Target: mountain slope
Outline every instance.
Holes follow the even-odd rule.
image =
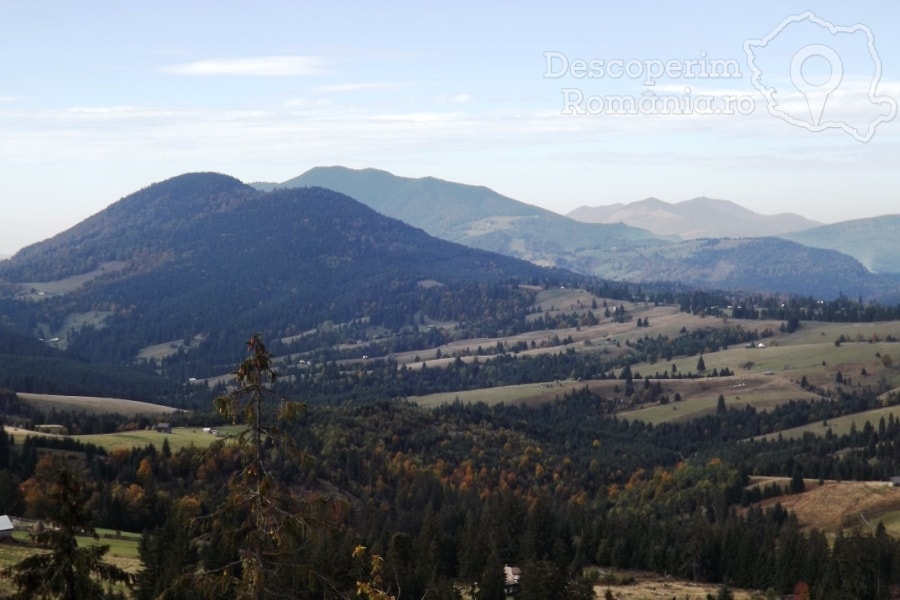
[[[432,238],[421,230],[380,214],[347,196],[321,188],[305,188],[264,193],[254,190],[229,177],[212,174],[188,174],[143,189],[50,240],[30,247],[0,265],[0,277],[14,283],[46,280],[93,269],[96,259],[113,259],[126,263],[66,294],[45,296],[33,303],[36,321],[45,322],[54,335],[70,335],[70,348],[95,360],[132,361],[141,347],[202,334],[207,336],[204,351],[210,353],[229,352],[230,361],[243,336],[260,328],[280,336],[315,327],[326,320],[345,321],[361,318],[398,299],[424,279],[446,282],[518,279],[540,281],[557,275],[533,264]],[[106,314],[102,321],[61,332],[58,328],[71,321],[71,315]]]
[[[813,247],[835,250],[854,257],[871,271],[877,273],[885,273],[900,274],[900,215],[886,215],[872,218],[853,220],[780,235],[780,237]]]
[[[879,299],[892,302],[899,301],[897,279],[874,275],[853,258],[832,250],[813,248],[778,238],[747,238],[734,240],[709,239],[682,242],[644,257],[615,265],[620,270],[616,279],[632,281],[676,283],[681,286],[742,291],[782,291],[825,299],[834,299],[842,294],[855,298],[862,295],[866,300]],[[609,276],[617,275],[610,271]]]
[[[380,212],[416,226],[439,238],[547,265],[554,265],[589,272],[579,254],[586,249],[611,249],[628,250],[639,246],[662,245],[665,241],[643,230],[621,224],[605,225],[580,223],[552,212],[505,197],[485,187],[460,184],[429,177],[417,179],[399,177],[384,171],[372,169],[357,170],[340,167],[317,167],[281,184],[259,183],[253,185],[261,189],[321,186],[349,195]]]
[[[0,326],[0,389],[8,389],[20,392],[54,393],[69,395],[89,395],[105,397],[119,397],[141,400],[167,401],[174,405],[184,401],[186,394],[183,387],[152,373],[125,367],[90,363],[21,332]]]
[[[730,201],[701,197],[673,204],[652,198],[633,203],[591,207],[582,206],[569,213],[570,218],[587,223],[623,223],[636,227],[640,227],[661,236],[677,236],[683,239],[734,237],[767,237],[814,227],[820,224],[793,213],[782,213],[770,216],[758,214]]]
[[[12,281],[50,281],[95,270],[104,261],[132,260],[132,268],[139,268],[144,261],[165,260],[168,248],[194,223],[218,212],[231,210],[256,196],[257,191],[232,177],[210,173],[194,173],[178,176],[150,186],[130,195],[80,223],[48,240],[23,248],[11,259],[0,264],[0,277]]]

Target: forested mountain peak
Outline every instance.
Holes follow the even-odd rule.
[[[127,197],[66,232],[27,249],[3,265],[0,276],[12,283],[30,282],[17,293],[42,300],[22,307],[21,324],[27,329],[40,322],[43,335],[67,340],[70,349],[96,360],[132,361],[142,347],[200,336],[216,347],[196,351],[210,357],[258,327],[283,336],[312,328],[327,320],[346,321],[371,316],[377,307],[402,305],[403,294],[413,293],[419,280],[444,282],[517,280],[538,281],[554,272],[523,261],[440,240],[330,189],[311,187],[259,192],[232,178],[213,174],[190,174],[156,184]]]
[[[188,173],[153,184],[123,198],[71,228],[49,239],[24,248],[9,260],[0,264],[0,278],[15,282],[30,281],[50,281],[91,272],[107,261],[155,261],[165,254],[173,239],[192,222],[211,214],[232,209],[257,195],[256,191],[230,176],[213,173]]]

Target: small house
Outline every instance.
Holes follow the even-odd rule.
[[[900,476],[894,476],[890,478],[890,482],[893,488],[894,487],[900,487]]]
[[[505,581],[504,586],[505,594],[509,596],[517,594],[521,577],[521,569],[518,567],[504,565],[504,579]]]
[[[9,516],[4,514],[5,515],[0,515],[0,539],[11,538],[14,528],[14,526]]]
[[[172,432],[172,424],[165,422],[160,422],[155,427],[156,431],[160,433],[171,434]]]

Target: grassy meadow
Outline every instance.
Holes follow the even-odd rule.
[[[140,533],[118,532],[102,529],[97,529],[98,539],[86,536],[77,536],[78,546],[105,545],[110,548],[104,558],[106,562],[113,564],[131,573],[138,573],[142,566],[139,556]],[[16,529],[11,539],[0,542],[0,570],[7,568],[36,553],[45,551],[31,543],[29,532],[24,529]],[[0,578],[0,594],[6,595],[15,592],[15,588],[7,578]],[[120,586],[121,591],[126,591],[124,587]]]
[[[489,348],[501,341],[505,344],[546,340],[554,336],[574,338],[573,344],[533,349],[519,354],[557,353],[573,349],[578,352],[603,352],[611,358],[628,351],[627,343],[646,336],[677,337],[681,331],[709,327],[740,326],[749,331],[768,331],[772,334],[751,345],[740,345],[702,354],[707,372],[726,368],[735,374],[727,377],[659,380],[670,400],[678,392],[683,401],[666,405],[649,404],[622,411],[620,417],[655,423],[687,421],[714,412],[719,395],[724,396],[727,406],[736,407],[751,405],[760,410],[770,409],[793,400],[815,400],[821,397],[813,388],[822,391],[834,390],[839,371],[845,386],[873,385],[893,390],[900,389],[900,343],[884,341],[891,338],[900,340],[900,322],[882,322],[859,324],[803,322],[797,331],[790,333],[780,332],[781,321],[745,321],[685,314],[672,307],[659,307],[640,303],[620,302],[606,299],[609,307],[624,305],[633,320],[625,323],[606,321],[595,326],[540,331],[502,338],[457,341],[442,347],[442,358],[436,359],[421,352],[416,357],[431,366],[440,366],[454,360],[454,352],[474,352],[478,346]],[[471,403],[532,405],[556,400],[566,393],[586,386],[605,397],[611,398],[621,394],[622,381],[564,381],[558,381],[436,394],[410,399],[421,406],[431,408],[455,402]],[[599,307],[593,312],[602,314],[604,300],[576,289],[553,289],[540,292],[535,306],[543,312],[587,312],[595,301]],[[662,372],[697,373],[698,355],[648,363],[635,363],[631,367],[633,373],[651,377]],[[835,420],[834,433],[848,430],[853,419]],[[415,356],[397,356],[400,362],[416,368]],[[636,319],[648,319],[649,327],[636,327]],[[827,428],[817,431],[813,423],[808,429],[823,435]],[[886,354],[892,358],[887,367],[882,360]],[[804,377],[811,388],[800,387]],[[635,388],[640,390],[640,381],[635,377]],[[835,344],[842,335],[845,341]]]

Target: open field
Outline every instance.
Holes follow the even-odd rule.
[[[671,402],[667,405],[656,404],[643,406],[618,413],[620,418],[639,420],[654,424],[669,422],[682,422],[705,416],[716,412],[718,396],[723,395],[727,408],[738,408],[750,405],[759,410],[768,410],[793,400],[814,400],[820,398],[816,394],[803,390],[797,385],[785,379],[759,374],[744,376],[695,379],[687,380],[661,380],[663,387],[671,398],[676,391],[682,395],[682,402]]]
[[[635,321],[620,323],[603,318],[602,298],[598,298],[601,307],[593,312],[602,320],[598,325],[533,331],[510,336],[456,340],[439,347],[442,358],[436,358],[437,349],[393,353],[392,358],[411,367],[419,367],[423,362],[428,366],[444,366],[454,360],[458,353],[464,361],[472,361],[474,357],[464,355],[477,353],[479,347],[488,351],[501,342],[508,347],[524,341],[530,348],[517,354],[521,356],[550,353],[554,354],[571,348],[581,352],[605,352],[614,356],[630,351],[623,345],[627,338],[634,340],[645,335],[675,335],[683,327],[690,329],[700,327],[706,322],[714,323],[697,316],[681,313],[674,307],[656,307],[639,303],[622,302],[607,300],[610,307],[624,305],[629,314],[650,320],[651,326],[647,328],[638,328]],[[548,307],[543,314],[582,312],[586,313],[590,308],[593,296],[578,290],[561,290],[565,295],[562,299],[567,303],[581,296],[583,308],[571,309],[568,303],[562,311],[554,301],[560,301],[559,297],[535,304]],[[553,338],[565,339],[570,337],[574,341],[567,345],[550,345]],[[622,346],[615,346],[618,341]],[[557,307],[550,311],[551,306]]]
[[[803,390],[789,379],[758,374],[743,376],[689,379],[665,379],[659,380],[665,393],[672,399],[677,392],[682,396],[682,402],[671,402],[667,405],[651,404],[619,412],[620,418],[633,419],[654,423],[686,421],[712,413],[716,410],[718,395],[724,395],[728,407],[751,405],[760,410],[769,409],[792,400],[807,400],[818,399],[819,395]],[[554,401],[569,392],[587,387],[594,392],[611,399],[622,395],[624,382],[617,380],[597,380],[585,381],[563,380],[563,381],[500,387],[478,390],[445,393],[409,398],[427,409],[459,401],[465,404],[482,402],[489,405],[501,403],[531,405]],[[641,383],[636,380],[635,389],[640,389]]]
[[[174,340],[142,348],[138,353],[137,359],[142,359],[159,361],[175,354],[180,350],[188,350],[196,347],[203,342],[206,336],[202,334],[196,334],[186,345],[183,339]]]
[[[868,421],[877,429],[880,419],[888,420],[889,415],[893,414],[895,419],[900,419],[900,406],[891,406],[876,409],[823,421],[819,421],[802,426],[784,430],[774,434],[759,436],[759,439],[776,439],[779,435],[786,439],[800,439],[807,433],[811,433],[817,436],[823,436],[830,430],[837,436],[848,434],[854,425],[860,432]]]
[[[531,405],[554,401],[557,397],[561,398],[565,393],[582,388],[587,384],[593,389],[607,383],[598,381],[584,382],[578,382],[571,379],[558,382],[552,382],[544,384],[527,384],[458,392],[450,392],[410,398],[410,400],[425,408],[434,408],[447,404],[451,404],[458,400],[464,404],[484,403],[488,405],[504,404],[511,405]]]
[[[680,331],[708,327],[740,326],[749,331],[772,331],[772,335],[755,343],[702,354],[708,372],[726,368],[736,374],[730,377],[690,379],[660,379],[664,392],[672,398],[679,392],[683,401],[666,405],[645,405],[622,412],[620,416],[656,423],[690,420],[713,412],[720,393],[730,407],[753,406],[763,411],[793,400],[816,400],[839,385],[834,381],[840,371],[846,386],[869,385],[900,390],[900,343],[882,341],[890,337],[900,340],[900,323],[849,324],[805,322],[792,334],[780,332],[781,321],[738,321],[680,313],[674,308],[625,302],[624,307],[634,318],[649,319],[650,327],[637,328],[635,321],[620,323],[606,321],[596,326],[534,332],[511,337],[456,341],[441,347],[442,359],[422,352],[397,355],[398,360],[414,368],[425,362],[430,366],[443,366],[455,359],[454,353],[474,352],[478,346],[489,348],[501,341],[505,344],[534,341],[538,346],[555,334],[562,338],[573,336],[574,344],[529,350],[519,354],[557,353],[571,349],[580,352],[603,352],[611,358],[629,351],[625,341],[660,335],[677,337]],[[422,406],[433,407],[456,401],[531,405],[554,400],[569,391],[586,386],[608,398],[620,397],[622,383],[613,381],[574,381],[566,380],[433,395],[410,399]],[[555,289],[540,292],[537,304],[543,310],[586,311],[596,298],[580,290]],[[652,363],[635,363],[631,368],[635,376],[635,389],[640,390],[639,378],[664,372],[696,373],[699,355]],[[886,367],[881,358],[892,353],[898,358]],[[800,383],[804,378],[817,390],[801,388]],[[834,343],[841,335],[847,340],[839,345]],[[611,307],[619,304],[608,300]]]
[[[190,446],[205,447],[220,438],[202,431],[202,428],[184,428],[176,427],[171,434],[160,433],[156,431],[140,430],[103,434],[67,436],[56,436],[14,427],[4,427],[5,431],[13,437],[18,445],[28,436],[69,437],[80,442],[93,444],[109,451],[125,448],[143,447],[152,444],[157,448],[161,448],[164,442],[168,441],[171,450],[176,451],[181,448]]]
[[[142,447],[152,443],[158,450],[167,440],[172,452],[189,446],[204,447],[208,446],[219,438],[212,434],[203,432],[201,428],[188,428],[176,427],[171,434],[161,433],[154,431],[140,430],[105,434],[73,436],[77,440],[84,443],[92,443],[109,451],[126,448]]]
[[[16,395],[26,403],[42,410],[48,410],[53,408],[57,410],[80,411],[91,413],[116,413],[128,416],[158,414],[166,414],[175,413],[177,409],[161,405],[123,399],[111,398],[25,393],[20,392]]]
[[[615,578],[621,580],[632,576],[636,582],[626,585],[609,585],[602,583],[594,587],[595,598],[603,599],[607,589],[611,591],[614,599],[620,600],[705,600],[710,596],[715,598],[719,590],[720,585],[698,583],[674,579],[651,573],[635,572],[616,572]],[[734,600],[751,600],[755,597],[752,591],[736,589],[732,588]]]
[[[46,295],[56,295],[65,294],[81,287],[88,282],[104,275],[120,271],[126,267],[128,263],[125,261],[108,261],[101,264],[93,271],[50,282],[29,282],[18,284],[23,291],[36,297],[42,297]]]
[[[103,559],[131,573],[137,573],[142,567],[138,551],[140,539],[140,534],[97,529],[98,539],[82,536],[77,536],[78,546],[99,545],[109,545],[109,550]],[[32,544],[27,531],[17,528],[13,533],[13,540],[0,543],[0,570],[11,566],[41,550]],[[9,580],[4,578],[0,578],[0,594],[7,594],[15,591]]]
[[[763,508],[779,503],[787,510],[795,512],[801,525],[807,527],[820,529],[827,534],[835,534],[839,529],[858,527],[865,531],[875,527],[879,521],[883,521],[888,533],[895,537],[900,537],[900,488],[892,487],[888,482],[839,482],[829,481],[821,485],[807,485],[808,491],[799,494],[782,496],[765,500],[761,504]]]

